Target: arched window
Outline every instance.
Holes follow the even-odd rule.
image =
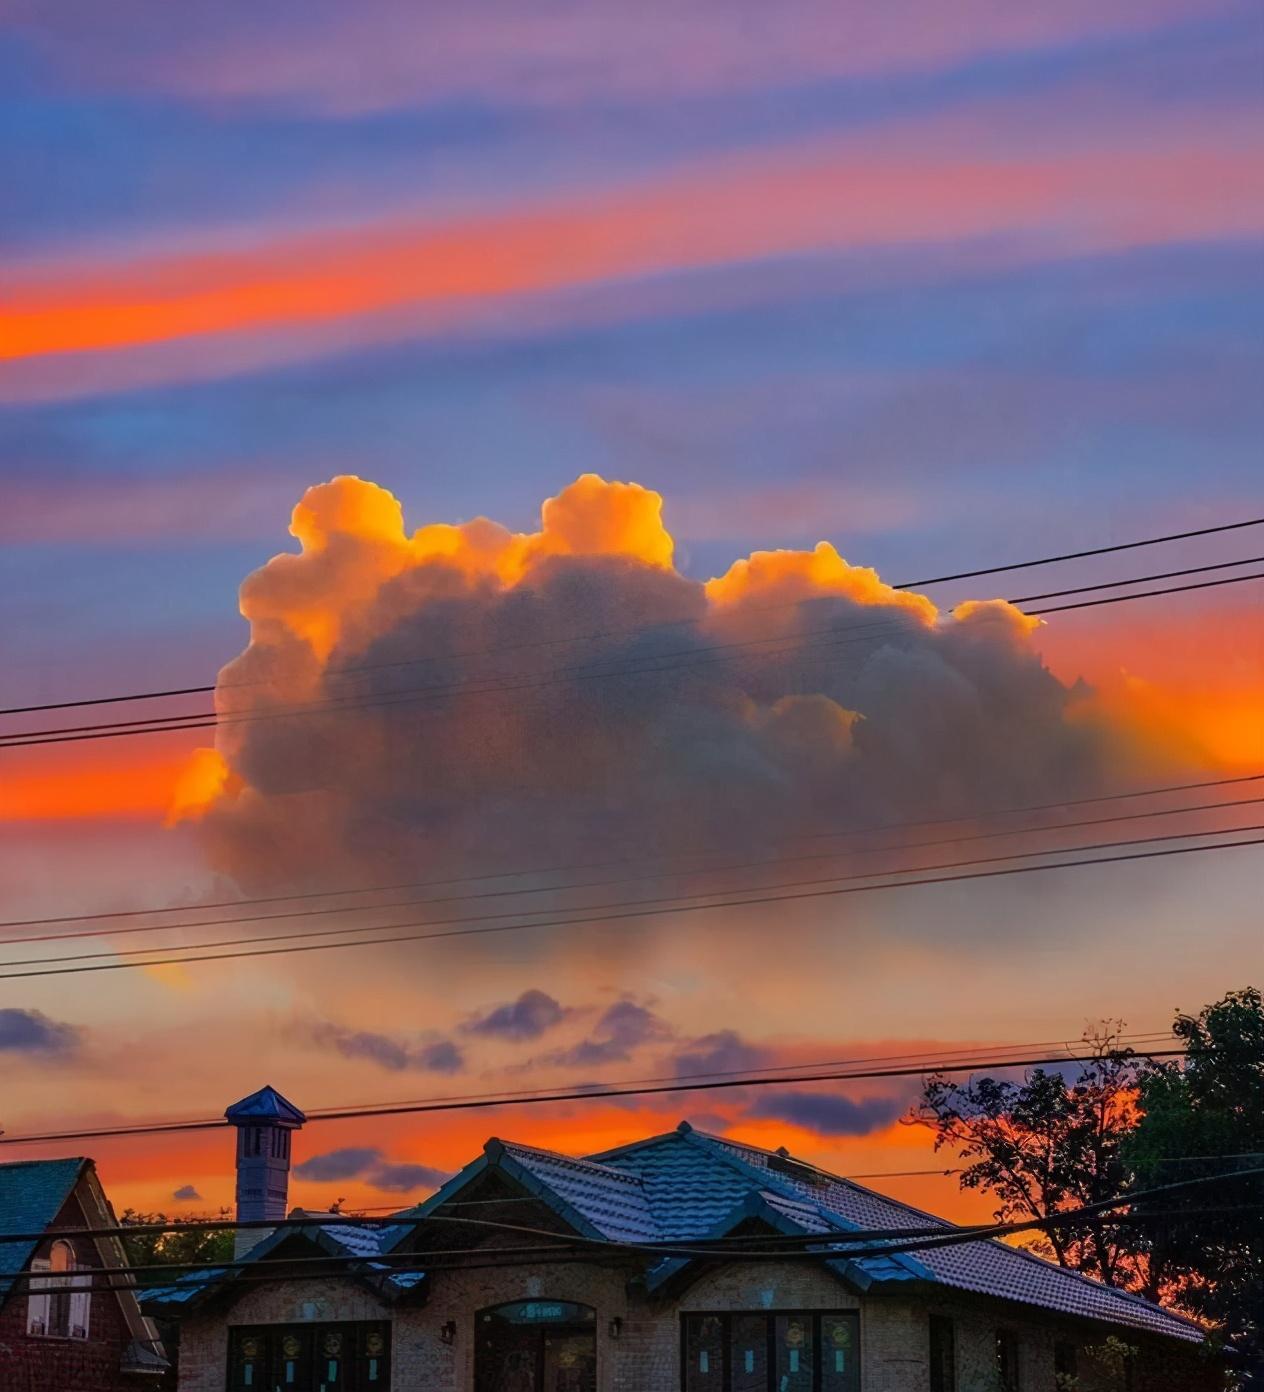
[[[47,1258],[34,1258],[31,1263],[31,1272],[48,1273],[44,1279],[31,1281],[28,1305],[28,1334],[56,1338],[86,1339],[89,1335],[90,1305],[90,1290],[80,1289],[74,1273],[78,1268],[74,1246],[68,1241],[59,1238],[52,1243]]]
[[[476,1317],[476,1392],[500,1392],[503,1388],[530,1392],[538,1388],[563,1389],[567,1392],[596,1392],[596,1311],[590,1306],[563,1301],[536,1299],[509,1303],[480,1311]]]

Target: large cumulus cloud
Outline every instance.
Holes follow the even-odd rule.
[[[345,475],[307,491],[290,527],[302,550],[275,557],[244,582],[240,605],[251,626],[250,646],[219,675],[217,754],[198,765],[206,796],[183,795],[198,814],[212,861],[247,890],[418,878],[437,869],[463,874],[717,850],[740,856],[792,837],[907,818],[968,815],[1003,806],[1096,792],[1108,783],[1107,752],[1096,726],[1075,717],[1077,695],[1046,670],[1030,641],[1034,622],[1000,601],[965,604],[945,616],[925,597],[894,590],[823,543],[811,552],[759,552],[705,584],[676,572],[657,493],[586,474],[544,505],[539,532],[515,535],[490,520],[406,530],[400,503],[379,486]]]

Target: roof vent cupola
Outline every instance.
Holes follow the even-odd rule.
[[[279,1221],[286,1216],[288,1201],[288,1180],[291,1154],[290,1133],[305,1124],[305,1114],[269,1085],[230,1105],[224,1116],[237,1130],[236,1169],[236,1218],[239,1223]],[[247,1228],[236,1231],[235,1256],[239,1257],[269,1234],[266,1228]]]

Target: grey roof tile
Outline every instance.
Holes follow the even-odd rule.
[[[615,1242],[686,1242],[731,1231],[745,1216],[762,1215],[781,1229],[812,1234],[841,1229],[870,1231],[930,1227],[953,1233],[954,1225],[847,1180],[772,1152],[682,1126],[675,1131],[583,1158],[508,1141],[490,1140],[483,1154],[426,1203],[395,1216],[398,1221],[382,1228],[314,1222],[312,1235],[327,1251],[336,1245],[366,1259],[393,1250],[416,1226],[489,1167],[497,1166],[533,1192],[579,1230]],[[1199,1327],[1152,1303],[1045,1262],[1029,1253],[990,1239],[944,1247],[849,1258],[842,1243],[821,1254],[834,1271],[863,1283],[921,1280],[972,1293],[1189,1341],[1202,1339]],[[689,1264],[687,1259],[665,1257],[649,1269],[652,1284]],[[194,1290],[178,1282],[168,1303],[184,1301],[206,1285],[204,1278]],[[397,1273],[389,1279],[400,1290],[423,1279],[420,1273]],[[254,1250],[261,1255],[276,1242],[270,1238]]]
[[[498,1142],[503,1154],[532,1174],[545,1187],[584,1218],[599,1235],[614,1241],[644,1241],[656,1239],[660,1233],[642,1184],[636,1175],[586,1160],[512,1142]]]
[[[722,1172],[732,1161],[751,1172],[747,1186],[775,1192],[814,1206],[835,1226],[865,1229],[940,1227],[950,1233],[955,1225],[818,1169],[809,1176],[774,1168],[777,1154],[706,1133],[680,1130],[596,1156],[604,1165],[646,1175],[647,1166],[667,1176],[688,1173],[691,1181],[679,1204],[680,1224],[703,1208],[696,1193],[702,1183],[694,1156],[713,1156],[712,1171],[719,1187],[729,1190],[732,1182]],[[1193,1341],[1203,1338],[1200,1327],[1146,1300],[1049,1263],[1031,1253],[992,1239],[918,1251],[912,1261],[933,1282],[965,1291],[1042,1307],[1062,1314],[1087,1318]],[[908,1255],[876,1259],[898,1267],[883,1274],[872,1258],[858,1264],[879,1279],[911,1275]],[[670,1181],[664,1198],[671,1207]]]

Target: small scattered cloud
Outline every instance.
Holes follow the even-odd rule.
[[[768,1050],[745,1041],[735,1030],[726,1029],[699,1037],[678,1052],[673,1060],[677,1076],[719,1073],[733,1073],[765,1067],[770,1061]]]
[[[203,1196],[200,1193],[192,1184],[186,1184],[172,1192],[172,1198],[178,1201],[185,1202],[202,1201]]]
[[[457,1045],[450,1041],[445,1040],[414,1050],[411,1056],[413,1066],[429,1071],[447,1074],[454,1074],[462,1071],[465,1065],[463,1053]]]
[[[573,1012],[541,990],[532,988],[523,992],[516,1000],[499,1005],[466,1023],[462,1028],[470,1033],[515,1041],[532,1040],[538,1038]]]
[[[651,1010],[627,998],[616,1002],[604,1011],[589,1037],[566,1049],[560,1050],[549,1056],[548,1061],[577,1066],[599,1065],[627,1060],[635,1049],[644,1044],[668,1037],[671,1032],[669,1026]]]
[[[80,1041],[79,1031],[74,1027],[51,1019],[40,1011],[9,1007],[0,1009],[0,1051],[26,1054],[48,1058],[65,1058],[76,1052]]]
[[[364,1147],[345,1147],[311,1157],[307,1160],[294,1165],[293,1170],[296,1177],[317,1182],[328,1182],[360,1177],[368,1168],[382,1159],[382,1153],[378,1148]]]
[[[293,1167],[297,1178],[313,1182],[336,1182],[357,1179],[377,1189],[399,1192],[420,1188],[434,1188],[445,1182],[449,1176],[447,1172],[420,1163],[391,1161],[378,1147],[344,1147],[309,1158]]]
[[[367,1059],[390,1071],[414,1070],[450,1074],[462,1072],[466,1064],[463,1053],[455,1043],[445,1040],[422,1044],[414,1044],[377,1032],[352,1030],[330,1023],[319,1023],[313,1032],[318,1044],[335,1050],[347,1059]]]
[[[781,1120],[825,1136],[864,1135],[890,1124],[902,1114],[907,1104],[905,1099],[893,1096],[879,1096],[856,1100],[834,1093],[790,1091],[759,1097],[746,1112],[750,1118]]]
[[[437,1188],[450,1177],[448,1173],[423,1164],[407,1162],[396,1163],[384,1162],[373,1169],[365,1178],[376,1188],[395,1192],[402,1192],[424,1187]]]

